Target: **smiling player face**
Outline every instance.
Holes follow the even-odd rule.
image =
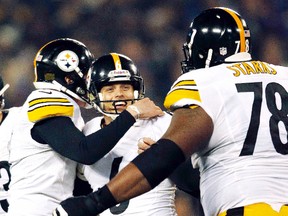
[[[116,113],[115,108],[117,111],[117,113],[120,113],[127,108],[127,106],[131,104],[133,102],[125,100],[133,100],[134,98],[134,90],[132,85],[128,83],[113,83],[115,84],[110,84],[103,87],[102,86],[101,92],[103,97],[103,101],[111,101],[109,102],[104,102],[103,107],[106,112],[112,113]]]

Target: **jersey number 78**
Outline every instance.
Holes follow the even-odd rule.
[[[288,132],[288,94],[284,87],[278,83],[273,82],[266,85],[265,92],[263,92],[263,86],[262,82],[255,82],[253,83],[244,83],[236,84],[237,91],[240,93],[243,92],[250,92],[254,93],[254,98],[253,102],[252,107],[251,117],[248,130],[240,156],[254,155],[253,154],[254,151],[259,128],[260,122],[260,117],[262,105],[263,93],[265,98],[266,96],[267,107],[271,114],[269,122],[269,126],[271,138],[275,149],[280,154],[284,155],[288,154],[288,144],[281,141],[279,131],[279,123],[282,122]],[[276,102],[276,93],[280,95],[281,101],[281,108],[277,107]]]

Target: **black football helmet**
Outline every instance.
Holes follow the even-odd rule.
[[[94,59],[93,56],[86,46],[81,42],[74,39],[66,38],[61,38],[52,41],[44,45],[38,52],[34,60],[35,81],[34,84],[36,89],[40,89],[47,88],[59,90],[64,92],[73,97],[85,102],[89,103],[88,99],[87,82],[88,72],[91,65]],[[67,77],[69,78],[69,82],[67,84]]]
[[[4,107],[5,106],[4,93],[9,87],[9,84],[6,84],[4,87],[4,83],[2,78],[0,75],[0,109],[1,111]]]
[[[222,7],[216,7],[204,11],[193,20],[190,26],[186,41],[186,42],[183,46],[185,60],[181,62],[182,72],[185,73],[190,70],[214,66],[223,63],[227,57],[237,53],[244,52],[251,53],[250,31],[244,19],[236,12],[230,9]]]
[[[134,102],[134,100],[138,100],[144,97],[145,92],[144,91],[144,82],[136,66],[132,60],[128,57],[122,54],[114,53],[109,53],[111,54],[104,55],[97,59],[92,65],[90,69],[91,77],[91,81],[90,85],[89,90],[92,95],[92,99],[97,106],[99,111],[105,114],[118,114],[115,104],[120,101],[127,103],[129,101]],[[134,99],[130,100],[104,101],[102,96],[100,92],[102,87],[109,84],[113,83],[115,82],[120,82],[131,83],[134,89]],[[108,102],[113,103],[115,113],[113,113],[103,110],[103,104]]]

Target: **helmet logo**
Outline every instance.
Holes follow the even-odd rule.
[[[109,72],[108,76],[110,79],[110,81],[119,81],[130,80],[131,75],[129,71],[127,70],[113,70]]]
[[[227,53],[227,48],[225,47],[220,47],[219,50],[220,55],[225,56]]]
[[[61,52],[60,52],[57,57],[56,60],[57,65],[61,70],[65,72],[69,72],[73,71],[77,68],[78,68],[79,63],[79,59],[75,52],[69,50],[65,50]]]

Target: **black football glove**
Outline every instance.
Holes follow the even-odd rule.
[[[53,216],[94,216],[101,212],[93,213],[89,210],[91,205],[92,207],[95,205],[91,199],[90,201],[90,198],[86,196],[79,196],[77,197],[69,198],[62,202],[60,204],[55,210],[53,213]]]
[[[117,204],[113,196],[106,185],[105,186],[101,188],[95,192],[91,193],[87,196],[81,196],[69,198],[61,202],[59,206],[55,209],[52,215],[55,216],[94,216],[113,206]]]

